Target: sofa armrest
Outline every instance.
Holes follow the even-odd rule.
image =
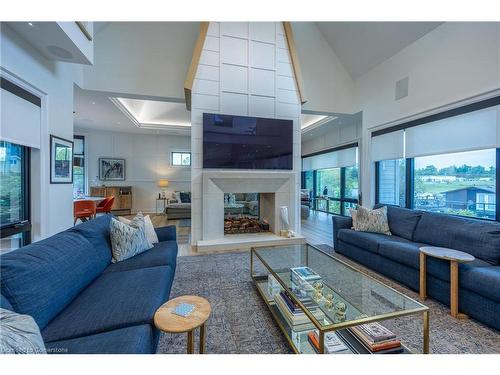
[[[172,240],[172,241],[176,241],[176,226],[174,225],[170,225],[168,226],[167,226],[155,228],[155,231],[157,235],[160,242]]]
[[[337,247],[338,239],[337,240],[338,233],[340,229],[348,229],[352,228],[352,219],[353,218],[344,216],[336,215],[332,215],[333,233],[333,243],[334,251]]]

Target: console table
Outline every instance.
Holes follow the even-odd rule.
[[[114,196],[115,198],[111,211],[115,214],[123,214],[130,215],[132,208],[132,186],[95,186],[90,188],[90,197],[103,197]]]

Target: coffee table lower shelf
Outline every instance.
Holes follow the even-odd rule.
[[[308,341],[307,334],[313,329],[297,332],[293,331],[289,324],[285,319],[279,310],[273,299],[267,292],[267,277],[263,276],[253,276],[254,285],[255,285],[259,293],[269,309],[279,327],[293,351],[297,354],[319,354]],[[344,343],[348,347],[349,351],[344,351],[337,354],[373,354],[356,336],[351,333],[349,329],[340,329],[335,331],[340,338]],[[411,354],[410,350],[403,345],[403,352],[398,354]]]

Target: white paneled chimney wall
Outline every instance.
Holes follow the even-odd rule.
[[[300,233],[300,211],[299,202],[300,180],[300,119],[301,105],[285,33],[282,22],[210,22],[207,34],[196,73],[192,93],[191,107],[192,137],[192,165],[191,169],[192,211],[191,244],[196,245],[197,241],[202,239],[203,217],[203,163],[202,146],[203,128],[202,124],[204,112],[294,120],[293,153],[293,172],[295,176],[295,190],[289,206],[292,229]],[[230,170],[235,174],[240,174],[243,179],[257,172],[249,170]],[[275,173],[291,173],[285,171]]]

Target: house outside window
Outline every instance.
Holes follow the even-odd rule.
[[[418,157],[414,159],[414,192],[413,196],[414,208],[430,211],[490,219],[495,219],[496,155],[496,149],[483,150]]]

